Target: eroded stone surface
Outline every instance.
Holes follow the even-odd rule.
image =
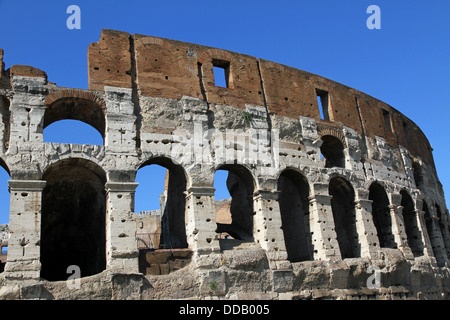
[[[13,66],[5,71],[0,49],[1,74],[0,79],[0,164],[10,175],[11,208],[9,229],[7,262],[0,276],[0,299],[386,299],[447,299],[450,288],[449,256],[450,252],[449,216],[428,140],[412,121],[387,104],[356,90],[319,76],[275,63],[233,52],[165,39],[104,29],[99,41],[90,45],[88,52],[89,90],[62,88],[48,82],[46,73],[30,66]],[[168,169],[164,192],[160,195],[161,209],[156,212],[134,213],[135,177],[140,167],[156,163]],[[78,119],[97,129],[103,138],[103,146],[43,142],[43,128],[60,119]],[[214,173],[219,169],[229,171],[227,185],[232,199],[218,203],[214,197]],[[69,266],[83,267],[80,284],[75,290],[67,280]],[[225,68],[226,87],[216,86],[212,67]],[[87,225],[96,236],[94,243],[82,231]],[[326,109],[322,120],[319,111],[318,96]],[[47,269],[49,263],[59,270]]]

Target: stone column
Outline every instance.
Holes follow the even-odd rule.
[[[21,279],[36,279],[40,277],[41,264],[40,259],[41,214],[42,191],[47,181],[35,180],[8,180],[11,195],[10,204],[10,212],[8,249],[7,262],[5,268],[5,275],[8,278]]]
[[[357,199],[355,202],[355,215],[356,230],[358,235],[360,247],[360,257],[365,258],[377,258],[380,247],[379,238],[378,240],[377,231],[373,221],[372,212],[372,200],[364,199]]]
[[[186,193],[186,232],[188,245],[191,249],[202,252],[207,253],[220,250],[219,242],[216,238],[216,215],[214,197],[215,188],[211,187],[199,187],[191,186]]]
[[[391,205],[389,207],[391,217],[392,225],[392,232],[396,243],[398,248],[403,251],[404,254],[407,259],[414,259],[413,253],[408,244],[407,239],[402,212],[403,212],[403,207],[399,204],[401,204],[401,195],[397,194],[390,194],[391,201]]]
[[[254,195],[253,199],[255,216],[253,220],[254,228],[253,232],[255,241],[260,244],[262,248],[266,250],[266,253],[269,259],[270,268],[274,270],[280,270],[289,268],[289,265],[283,232],[281,229],[282,223],[278,200],[279,192],[259,190]]]
[[[138,260],[139,252],[137,248],[136,231],[136,224],[134,214],[134,199],[135,189],[139,183],[129,182],[107,182],[105,186],[107,194],[106,232],[106,243],[107,269],[117,270],[121,272],[131,273],[135,273],[139,272],[139,267]]]
[[[434,256],[431,244],[428,240],[430,239],[426,236],[427,234],[427,230],[424,216],[425,212],[422,209],[423,206],[422,201],[416,201],[415,204],[416,208],[415,213],[417,221],[417,226],[421,234],[421,241],[424,255],[425,255],[429,257],[434,257]]]
[[[328,184],[314,184],[313,187],[314,195],[309,196],[310,204],[310,228],[312,235],[312,243],[314,258],[316,260],[320,260],[341,259],[341,255],[336,233],[334,229],[334,221],[332,211],[331,202],[332,196],[323,193],[328,192]]]

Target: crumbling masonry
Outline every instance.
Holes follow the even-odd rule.
[[[14,65],[5,70],[0,49],[0,153],[1,165],[10,175],[10,217],[7,262],[0,276],[0,297],[7,299],[178,299],[182,298],[257,299],[306,299],[328,298],[337,299],[448,298],[450,279],[448,265],[450,250],[449,218],[442,187],[438,179],[429,142],[418,126],[394,108],[359,91],[319,76],[276,63],[229,51],[154,37],[103,29],[99,42],[90,44],[88,50],[89,90],[60,87],[48,81],[46,73],[31,66]],[[134,213],[135,178],[139,168],[156,163],[168,169],[161,215]],[[84,145],[43,142],[43,129],[62,119],[81,120],[98,130],[104,139],[103,145]],[[214,200],[214,174],[219,169],[229,171],[227,186],[232,198],[228,204]],[[81,271],[81,285],[75,289],[68,284],[68,267],[74,265]],[[230,212],[228,219],[219,219],[215,212]],[[221,85],[213,70],[223,71]]]

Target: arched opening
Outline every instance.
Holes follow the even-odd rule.
[[[214,183],[215,193],[214,195],[216,211],[216,223],[219,225],[231,225],[232,221],[232,218],[230,210],[231,202],[232,199],[227,186],[228,171],[224,170],[217,170],[214,175]],[[229,239],[233,237],[226,232],[222,232],[218,234],[218,239]]]
[[[340,167],[345,168],[345,162],[344,147],[341,141],[337,138],[333,136],[329,135],[325,135],[321,137],[323,142],[320,148],[322,156],[325,158],[325,167],[328,168],[336,167]]]
[[[423,205],[424,217],[425,222],[427,231],[431,244],[433,252],[438,264],[438,266],[443,266],[444,262],[446,261],[442,259],[442,249],[440,243],[440,238],[436,231],[437,231],[433,222],[433,218],[431,216],[428,205],[426,201],[423,201]]]
[[[436,204],[436,206],[435,204],[438,220],[439,229],[441,233],[443,242],[444,243],[444,247],[443,249],[446,255],[449,256],[450,254],[449,255],[448,241],[449,241],[448,236],[448,232],[447,232],[445,224],[444,224],[442,215],[441,211],[440,206]]]
[[[3,272],[6,262],[7,258],[8,242],[9,232],[10,200],[10,195],[8,183],[8,180],[10,180],[10,174],[9,170],[4,161],[0,158],[0,166],[4,169],[0,169],[0,245],[1,249],[0,258],[0,272]]]
[[[49,125],[45,128],[43,132],[43,136],[44,142],[63,143],[80,144],[99,145],[103,145],[103,138],[99,132],[95,128],[88,124],[78,120],[59,120]]]
[[[105,270],[106,264],[106,229],[105,225],[106,205],[106,194],[105,190],[106,174],[100,167],[92,162],[82,159],[73,158],[60,161],[50,167],[44,172],[43,179],[47,182],[42,195],[41,244],[41,277],[51,281],[65,280],[68,276],[67,268],[72,265],[78,266],[82,277],[93,275]]]
[[[220,170],[226,171],[219,174],[227,175],[226,182],[226,187],[231,198],[229,205],[218,208],[223,212],[216,212],[216,218],[218,213],[227,218],[222,220],[217,220],[217,227],[216,231],[219,235],[219,241],[233,239],[248,242],[254,241],[253,232],[253,202],[254,182],[251,174],[244,166],[233,164],[227,164],[219,167],[216,172]],[[215,173],[215,178],[218,176]]]
[[[404,222],[405,230],[407,237],[407,241],[410,248],[412,252],[415,257],[423,255],[423,248],[424,246],[421,237],[421,233],[418,226],[417,216],[415,208],[414,203],[410,195],[403,189],[400,193],[402,197],[401,204],[403,208],[402,214]]]
[[[341,177],[333,177],[329,184],[329,193],[332,197],[331,204],[336,233],[342,259],[358,257],[360,256],[360,249],[356,227],[356,218],[355,205],[354,201],[355,197],[354,190],[350,183]]]
[[[185,195],[187,184],[187,179],[184,170],[181,166],[174,163],[169,158],[160,157],[147,160],[139,169],[136,176],[136,180],[139,184],[136,190],[135,197],[135,211],[140,220],[140,225],[137,230],[138,245],[140,249],[176,249],[188,247],[186,235],[185,214],[185,208],[186,204]]]
[[[105,135],[105,114],[103,109],[97,102],[87,99],[76,97],[67,97],[65,98],[61,98],[48,105],[44,115],[44,121],[43,128],[44,130],[51,124],[61,120],[77,120],[89,125],[97,130],[102,138],[101,144],[103,144]]]
[[[423,183],[423,175],[422,168],[420,165],[417,161],[414,161],[412,162],[413,174],[416,186],[418,188],[422,187]]]
[[[282,228],[289,261],[293,262],[304,261],[313,259],[312,250],[311,235],[309,219],[309,185],[303,175],[291,169],[288,169],[283,171],[278,180],[278,186],[279,196],[278,200],[279,204],[282,223]]]
[[[392,231],[392,224],[389,206],[389,200],[385,190],[379,183],[373,182],[369,189],[369,200],[372,200],[372,214],[374,223],[377,231],[378,237],[380,243],[380,247],[389,248],[397,248]]]

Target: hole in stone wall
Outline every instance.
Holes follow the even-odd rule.
[[[328,168],[336,167],[340,167],[345,168],[345,161],[344,148],[342,142],[337,138],[330,135],[326,135],[321,138],[323,142],[320,148],[322,157],[321,159],[325,158],[325,167]]]
[[[0,158],[0,165],[3,169],[0,169],[0,244],[2,247],[2,255],[0,258],[0,272],[3,272],[6,263],[7,255],[7,249],[9,234],[9,228],[10,206],[10,194],[9,190],[8,181],[10,178],[9,170],[4,161]]]
[[[155,158],[143,164],[137,173],[136,180],[139,184],[136,190],[135,197],[135,210],[139,222],[142,222],[143,227],[138,232],[137,237],[139,249],[164,249],[187,248],[187,243],[185,225],[185,194],[187,182],[184,171],[181,166],[174,164],[170,159],[164,158]]]
[[[385,127],[386,130],[392,132],[391,118],[390,115],[389,111],[382,109],[383,118]]]
[[[438,264],[438,266],[444,266],[445,262],[445,257],[441,257],[441,248],[439,238],[439,236],[436,231],[437,231],[434,225],[433,220],[429,211],[429,209],[428,205],[426,201],[423,201],[423,205],[424,217],[425,222],[428,235],[428,236],[430,240],[433,252]]]
[[[0,263],[0,273],[3,272],[6,264],[8,251],[8,247],[7,243],[2,243],[1,246]]]
[[[46,127],[43,132],[43,136],[44,142],[63,143],[80,144],[99,145],[103,145],[103,139],[101,135],[95,128],[90,125],[78,120],[61,120],[53,123]]]
[[[422,168],[418,162],[417,161],[413,161],[412,166],[413,170],[413,174],[416,185],[419,189],[423,184],[423,175]]]
[[[6,165],[4,161],[0,158],[0,168],[1,166],[0,173],[0,225],[7,224],[9,223],[10,203],[10,195],[8,183],[8,180],[10,180],[10,175]]]
[[[436,204],[436,206],[435,204],[438,219],[439,229],[440,230],[442,239],[444,244],[444,248],[443,248],[446,253],[447,256],[450,256],[450,251],[447,244],[448,244],[449,239],[448,238],[448,234],[447,230],[448,230],[442,219],[443,218],[442,215],[441,211],[440,206]]]
[[[227,171],[226,182],[226,187],[230,196],[229,201],[224,201],[223,206],[216,207],[216,218],[219,218],[216,231],[222,240],[230,240],[234,239],[240,241],[250,242],[254,240],[253,235],[253,194],[254,188],[253,179],[250,173],[243,167],[239,165],[222,165],[217,171]],[[222,186],[225,173],[219,172],[214,178],[222,176]],[[215,181],[215,186],[217,185]]]
[[[397,248],[392,231],[392,223],[390,213],[389,204],[389,200],[385,190],[380,184],[375,182],[370,185],[369,191],[369,200],[372,200],[372,214],[374,223],[377,231],[380,247],[384,248]]]
[[[354,198],[355,200],[354,190],[350,183],[341,177],[333,177],[329,184],[329,193],[332,197],[331,204],[336,233],[342,259],[358,257],[360,256],[360,250],[357,231],[356,230],[355,207]]]
[[[105,117],[103,108],[98,103],[88,99],[73,97],[69,97],[63,98],[57,100],[47,107],[45,111],[42,130],[44,130],[51,124],[61,120],[77,120],[89,125],[96,129],[102,138],[101,143],[94,143],[97,144],[103,144],[103,140],[105,136]],[[60,134],[64,134],[63,130]]]
[[[293,262],[304,261],[313,259],[312,252],[312,245],[309,221],[309,186],[305,178],[299,173],[293,170],[284,170],[280,176],[278,182],[279,199],[278,200],[280,209],[284,238],[289,261]]]
[[[43,178],[47,182],[42,194],[41,247],[41,277],[50,281],[64,280],[68,278],[67,271],[68,266],[75,265],[79,267],[82,277],[93,275],[103,271],[106,266],[106,255],[105,251],[106,241],[105,231],[106,199],[106,194],[104,186],[106,181],[106,175],[103,170],[87,160],[77,159],[68,159],[59,162],[45,171]]]
[[[319,89],[316,89],[316,94],[318,106],[319,108],[320,118],[324,120],[330,120],[329,111],[329,95],[327,91]]]
[[[402,212],[407,240],[409,246],[415,256],[423,256],[423,243],[421,237],[421,233],[418,226],[417,217],[413,200],[408,193],[404,189],[400,193],[402,197],[401,204],[403,208]]]
[[[231,225],[232,221],[232,218],[230,210],[231,200],[231,196],[228,190],[226,183],[228,176],[228,171],[224,170],[217,170],[214,176],[214,181],[215,195],[214,195],[216,210],[216,223],[220,224],[224,224]],[[218,239],[229,239],[233,237],[226,232],[223,232],[218,235]]]
[[[214,82],[216,86],[228,88],[230,87],[230,64],[228,61],[212,59],[214,60],[212,62],[213,64]]]
[[[403,128],[405,135],[406,138],[408,142],[410,141],[410,137],[407,123],[404,121],[402,121]]]

